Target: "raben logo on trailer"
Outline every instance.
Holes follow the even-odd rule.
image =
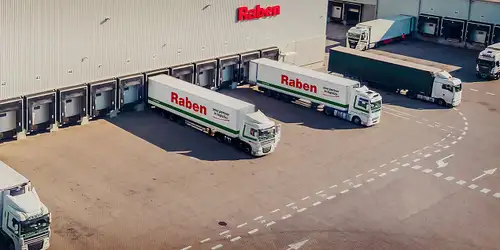
[[[177,93],[173,92],[171,94],[171,102],[176,104],[178,105],[194,111],[194,112],[199,113],[205,115],[207,114],[207,109],[205,106],[194,103],[189,100],[188,97],[182,98],[184,97],[179,97],[179,95]]]
[[[263,9],[260,5],[256,5],[254,9],[248,9],[248,7],[244,6],[238,8],[237,11],[238,15],[237,16],[237,21],[251,20],[280,15],[280,5],[271,6],[264,8]]]
[[[281,75],[281,84],[283,84],[293,88],[304,90],[313,93],[317,93],[317,86],[310,84],[309,84],[305,82],[301,82],[299,78],[293,79],[288,79],[290,78],[286,75]]]

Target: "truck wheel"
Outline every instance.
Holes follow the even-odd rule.
[[[500,78],[500,72],[496,74],[495,79],[495,80],[499,80]]]
[[[437,102],[437,104],[441,106],[445,106],[446,104],[444,100],[442,99],[438,99]]]
[[[243,146],[243,151],[247,154],[251,155],[251,146],[245,143]]]
[[[361,125],[361,120],[358,116],[354,116],[352,119],[352,122],[357,125]]]
[[[325,115],[330,116],[332,116],[334,112],[333,111],[333,110],[327,107],[324,107],[323,110],[325,114]]]
[[[224,135],[218,132],[217,133],[216,131],[214,136],[217,141],[222,143],[223,141],[224,143]]]

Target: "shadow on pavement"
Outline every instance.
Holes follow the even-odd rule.
[[[183,126],[164,118],[159,114],[150,109],[140,112],[126,112],[119,114],[116,118],[106,119],[110,123],[168,152],[176,153],[202,160],[208,161],[237,160],[253,159],[254,158],[234,148],[230,145],[223,144],[218,142],[213,138],[189,126]]]
[[[340,129],[360,129],[365,127],[358,126],[348,121],[339,118],[326,116],[322,112],[294,103],[286,103],[266,96],[261,93],[246,86],[231,90],[227,89],[219,91],[224,94],[247,102],[252,103],[266,115],[283,123],[293,123],[315,129],[325,130]]]
[[[369,87],[379,93],[382,97],[383,104],[389,104],[398,106],[410,109],[419,110],[446,110],[450,108],[437,105],[438,104],[416,99],[411,99],[403,95],[395,93],[392,93],[371,87]]]

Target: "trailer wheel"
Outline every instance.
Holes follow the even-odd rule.
[[[445,106],[446,104],[444,100],[440,98],[440,99],[437,100],[437,104],[441,106]]]
[[[496,80],[500,79],[500,72],[496,74],[495,79]]]
[[[352,119],[352,122],[357,125],[361,125],[361,120],[358,116],[354,116]]]
[[[269,97],[272,97],[273,95],[273,94],[272,90],[268,89],[264,89],[264,94]]]
[[[224,143],[224,135],[218,132],[217,133],[216,131],[214,136],[217,141],[222,143],[223,141]]]
[[[323,110],[325,114],[325,115],[330,116],[332,116],[334,112],[333,111],[333,110],[327,107],[324,107]]]

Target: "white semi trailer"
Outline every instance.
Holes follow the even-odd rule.
[[[163,113],[173,120],[188,124],[215,137],[218,141],[230,143],[245,152],[254,156],[261,156],[269,154],[275,151],[279,141],[281,132],[280,125],[271,120],[260,111],[258,111],[254,105],[183,81],[167,75],[163,74],[148,78],[148,103],[153,107],[161,109]]]
[[[50,227],[51,219],[51,214],[46,206],[41,202],[35,189],[27,178],[8,166],[5,162],[0,161],[0,207],[1,217],[0,215],[1,235],[6,249],[13,250],[43,250],[48,249],[50,245],[49,240],[51,233]],[[0,240],[0,249],[4,249],[2,245],[2,240]]]
[[[332,116],[336,116],[359,125],[371,126],[380,123],[382,99],[381,95],[374,91],[370,90],[365,86],[361,86],[360,82],[329,74],[293,65],[264,58],[250,61],[250,67],[249,84],[255,84],[268,96],[287,101],[295,101],[299,99],[303,99],[309,101],[314,109],[323,104],[323,112],[328,115]]]

